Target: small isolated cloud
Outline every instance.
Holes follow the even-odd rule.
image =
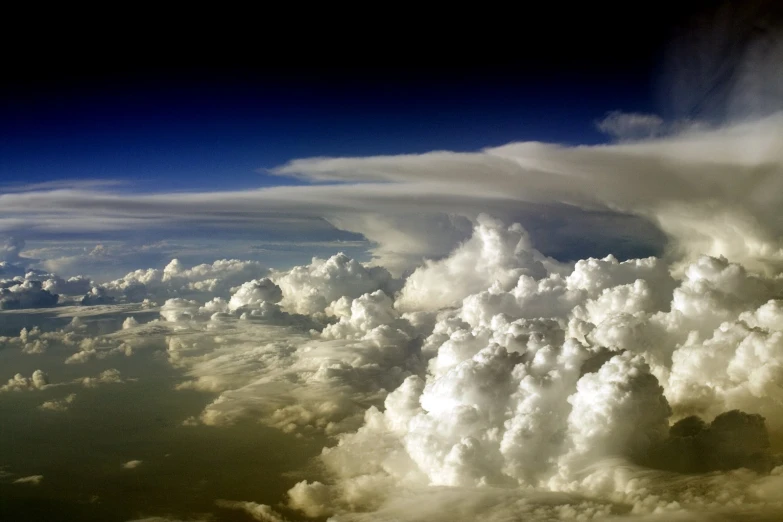
[[[73,393],[63,399],[57,400],[47,401],[40,405],[39,409],[43,410],[60,412],[67,411],[75,399],[77,394]]]
[[[86,387],[95,387],[102,384],[107,384],[122,383],[124,382],[119,371],[115,369],[108,369],[96,377],[85,377],[76,381]]]
[[[142,464],[143,461],[139,460],[131,460],[122,464],[122,468],[125,469],[134,469],[138,467]]]
[[[217,500],[216,505],[221,508],[241,510],[248,514],[255,520],[263,522],[287,522],[287,519],[282,516],[268,505],[255,503],[256,502],[241,501]]]
[[[610,111],[603,119],[596,122],[596,126],[598,130],[618,140],[635,140],[649,138],[661,135],[664,129],[664,122],[662,118],[654,114],[626,113],[619,111]]]
[[[43,475],[33,475],[31,476],[22,477],[13,481],[14,484],[25,484],[37,486],[41,483],[44,477]]]

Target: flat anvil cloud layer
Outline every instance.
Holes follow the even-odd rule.
[[[63,308],[75,318],[66,327],[23,329],[18,336],[0,337],[0,349],[61,355],[67,365],[155,352],[188,376],[176,387],[214,393],[214,399],[198,416],[179,419],[183,427],[206,424],[216,428],[252,417],[293,436],[326,440],[316,473],[295,485],[281,501],[299,515],[347,520],[778,520],[783,514],[779,493],[783,480],[783,312],[783,279],[718,257],[701,256],[673,271],[670,263],[654,257],[621,261],[611,256],[563,264],[540,253],[523,227],[479,214],[470,237],[444,258],[425,262],[405,278],[395,278],[383,268],[366,266],[342,254],[284,271],[266,270],[258,264],[227,259],[190,268],[173,261],[163,270],[138,270],[105,285],[91,284],[89,294],[111,298],[111,304]],[[62,397],[51,397],[38,408],[63,415],[79,400],[72,387],[124,382],[114,371],[63,383],[51,382],[43,372],[12,377],[0,391],[29,394],[62,386]],[[271,506],[215,498],[218,508],[239,508],[261,520],[285,520]],[[103,309],[104,331],[98,332],[88,317]],[[85,277],[65,284],[84,289]]]
[[[357,158],[321,158],[297,160],[272,171],[280,175],[296,175],[315,182],[338,181],[342,183],[227,192],[133,195],[82,189],[16,192],[0,195],[0,230],[20,232],[30,227],[51,232],[139,229],[153,225],[202,222],[238,227],[261,221],[296,217],[325,218],[340,228],[360,233],[378,244],[376,255],[389,268],[402,269],[425,256],[442,256],[468,236],[464,221],[432,216],[444,213],[472,218],[486,210],[508,217],[530,205],[569,205],[586,209],[601,209],[642,216],[661,227],[690,262],[702,254],[721,255],[755,268],[775,269],[783,257],[780,240],[783,225],[778,210],[781,206],[783,117],[779,115],[710,130],[690,130],[671,137],[615,145],[569,147],[543,143],[517,143],[472,153],[436,152],[418,155]]]

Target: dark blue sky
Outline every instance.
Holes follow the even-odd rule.
[[[513,29],[486,26],[491,38],[443,24],[443,32],[424,26],[419,33],[407,25],[389,33],[390,27],[369,25],[361,34],[356,28],[336,27],[287,42],[255,30],[240,41],[209,34],[168,34],[165,46],[146,33],[78,40],[79,31],[69,29],[62,38],[51,37],[48,46],[25,48],[15,41],[4,65],[4,80],[0,82],[0,184],[38,183],[66,179],[116,179],[130,182],[129,190],[184,190],[243,188],[295,181],[267,177],[257,171],[307,156],[354,156],[424,152],[439,149],[466,151],[523,140],[591,144],[606,140],[593,126],[608,111],[657,112],[658,77],[670,37],[706,1],[650,8],[587,5],[567,8],[554,2],[526,11]]]
[[[266,176],[261,171],[300,157],[415,153],[436,150],[470,151],[515,141],[539,141],[590,145],[608,140],[594,126],[609,110],[666,114],[660,82],[673,38],[688,32],[700,15],[718,2],[694,0],[653,6],[565,5],[555,2],[527,7],[523,17],[508,17],[514,29],[485,23],[477,13],[460,13],[483,31],[468,33],[458,24],[397,24],[329,25],[284,39],[260,28],[250,32],[233,25],[218,33],[167,27],[157,36],[149,27],[128,33],[113,25],[97,36],[94,28],[63,27],[36,46],[10,35],[0,88],[0,185],[50,182],[59,180],[112,179],[130,183],[126,189],[144,191],[248,188],[296,181]]]
[[[114,179],[130,181],[137,190],[186,190],[251,187],[292,181],[268,177],[257,170],[273,167],[295,158],[314,156],[355,156],[425,152],[433,150],[469,151],[516,141],[532,140],[569,143],[595,143],[605,139],[593,126],[608,110],[652,111],[650,87],[639,76],[606,78],[563,74],[556,77],[534,79],[517,73],[512,66],[499,77],[497,69],[468,71],[459,75],[410,75],[395,79],[392,71],[363,77],[360,70],[347,71],[345,77],[306,75],[255,74],[252,78],[236,77],[221,71],[166,76],[145,73],[139,77],[103,79],[32,96],[7,96],[0,126],[0,179],[4,183],[35,183],[67,179]]]

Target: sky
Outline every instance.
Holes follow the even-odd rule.
[[[783,13],[775,1],[615,7],[545,5],[530,9],[487,40],[461,26],[439,34],[426,25],[352,27],[330,26],[281,39],[260,28],[225,39],[199,28],[178,38],[74,35],[34,49],[14,39],[0,89],[0,519],[126,522],[585,520],[614,522],[781,520],[783,475],[783,148]],[[281,67],[271,60],[306,36],[311,44]]]
[[[296,183],[266,175],[264,171],[296,158],[322,156],[363,156],[446,150],[469,151],[513,141],[538,140],[567,143],[595,143],[607,140],[593,122],[621,106],[638,110],[650,108],[649,95],[634,77],[619,85],[610,78],[557,78],[531,79],[514,71],[515,65],[501,68],[435,71],[382,70],[363,77],[360,70],[332,71],[250,71],[218,70],[161,72],[135,69],[83,89],[80,83],[52,96],[44,94],[13,97],[6,103],[2,128],[4,185],[72,180],[111,180],[128,184],[128,190],[141,191],[165,190],[180,191],[239,189]]]
[[[637,50],[633,59],[591,36],[580,52],[550,50],[550,56],[524,56],[506,61],[430,65],[427,59],[367,67],[359,59],[335,66],[315,59],[298,67],[267,66],[252,53],[197,59],[198,51],[178,60],[153,53],[123,56],[111,64],[89,57],[75,63],[57,54],[44,56],[35,70],[20,62],[3,87],[0,124],[0,190],[6,193],[79,189],[129,196],[237,191],[309,184],[299,175],[274,175],[273,170],[299,158],[377,156],[445,151],[472,152],[517,141],[538,141],[573,145],[606,143],[614,139],[597,125],[613,110],[648,113],[656,108],[652,63],[664,55],[663,39],[651,30],[633,35]],[[23,237],[31,248],[60,248],[61,257],[117,241],[133,248],[164,242],[188,242],[188,249],[177,248],[144,260],[160,268],[175,255],[196,263],[214,260],[214,246],[201,256],[204,246],[223,239],[241,242],[220,247],[232,256],[245,255],[247,242],[274,254],[265,261],[279,267],[307,261],[312,253],[324,255],[349,247],[300,253],[299,245],[322,241],[356,242],[367,239],[360,232],[327,225],[317,213],[304,217],[298,207],[296,222],[257,216],[224,228],[209,218],[184,234],[179,223],[170,222],[138,227],[66,226],[63,221],[35,224],[7,217],[2,226],[5,235]],[[104,274],[94,273],[92,277],[118,277],[136,266],[118,264],[114,258]],[[583,252],[564,251],[552,250],[553,254],[577,259]],[[659,240],[641,249],[650,253],[661,249]],[[69,277],[79,272],[60,267]]]

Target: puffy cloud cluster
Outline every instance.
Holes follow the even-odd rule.
[[[124,382],[118,370],[114,369],[109,369],[104,371],[96,377],[85,377],[77,381],[85,387],[93,388],[103,384],[115,384]]]
[[[6,310],[32,308],[43,308],[56,306],[58,302],[59,296],[44,288],[43,282],[35,279],[29,279],[15,278],[8,280],[0,280],[0,310]]]
[[[37,325],[31,328],[23,327],[17,336],[0,336],[0,349],[20,350],[23,354],[42,354],[46,352],[64,355],[65,364],[82,363],[95,358],[102,359],[114,354],[132,355],[134,348],[142,348],[156,342],[155,336],[139,335],[143,330],[154,331],[155,323],[139,328],[138,322],[131,316],[126,315],[128,308],[118,307],[112,310],[100,310],[106,314],[103,321],[90,322],[82,318],[80,313],[83,309],[72,307],[68,310],[75,314],[70,322],[63,327],[46,330]],[[110,312],[117,312],[116,317]],[[101,331],[108,327],[108,332]]]
[[[521,276],[525,275],[537,280],[547,274],[546,264],[555,264],[533,248],[525,230],[518,223],[507,228],[497,221],[482,214],[472,237],[461,245],[448,257],[439,261],[428,261],[407,278],[398,302],[401,309],[426,310],[458,305],[463,298],[490,287],[506,290],[517,282]],[[459,281],[459,284],[448,284],[448,281]]]
[[[232,289],[252,279],[267,276],[268,270],[256,261],[246,261],[223,259],[210,264],[202,264],[186,269],[179,260],[174,259],[161,270],[152,268],[128,273],[123,278],[112,281],[102,286],[98,297],[105,295],[120,298],[132,302],[140,302],[146,299],[157,301],[172,298],[197,298],[228,297]]]
[[[61,412],[67,411],[76,398],[76,394],[72,393],[62,399],[46,401],[39,406],[39,409],[48,411]]]
[[[649,521],[665,513],[691,517],[736,514],[739,504],[750,512],[783,512],[770,493],[783,484],[783,459],[775,453],[783,420],[783,279],[718,257],[702,256],[677,266],[656,257],[620,260],[612,256],[560,263],[537,251],[524,228],[480,215],[471,235],[444,258],[427,261],[403,279],[340,254],[285,271],[268,271],[257,264],[228,260],[186,269],[174,261],[164,271],[139,271],[98,288],[88,278],[44,278],[46,288],[77,295],[89,287],[82,304],[93,303],[102,320],[90,321],[85,307],[73,307],[75,320],[59,329],[25,328],[0,343],[27,353],[63,351],[65,363],[72,364],[150,349],[162,355],[186,376],[176,387],[213,394],[210,404],[182,424],[221,426],[249,417],[295,436],[331,439],[319,458],[323,473],[295,485],[288,493],[287,507],[312,517],[332,516],[339,520],[471,517],[583,520],[622,515]],[[280,514],[265,504],[222,501],[218,507],[241,510],[259,520],[284,520]],[[30,377],[16,375],[0,391],[33,390],[53,386],[41,371]],[[115,369],[57,384],[90,387],[127,380]],[[65,411],[74,400],[74,394],[42,403],[42,410]],[[432,510],[411,508],[413,500],[433,504]],[[146,304],[99,304],[145,299]],[[149,299],[164,301],[158,309]]]
[[[767,429],[779,430],[782,422],[783,352],[778,346],[783,320],[779,279],[750,272],[724,258],[701,257],[673,277],[667,264],[658,259],[586,259],[569,266],[549,261],[524,240],[524,230],[482,217],[472,237],[445,259],[427,263],[411,275],[394,299],[381,292],[338,301],[327,309],[340,319],[322,330],[321,337],[350,343],[380,329],[400,331],[397,342],[388,336],[386,350],[418,334],[418,362],[401,384],[365,412],[363,425],[356,431],[339,434],[337,446],[326,448],[320,458],[330,480],[299,483],[289,491],[289,506],[311,517],[335,514],[337,520],[361,519],[361,511],[394,518],[410,493],[455,488],[469,499],[499,498],[498,512],[524,513],[500,492],[509,487],[525,495],[553,494],[548,510],[530,501],[531,519],[589,519],[618,513],[617,503],[638,516],[669,510],[673,513],[732,511],[735,501],[719,492],[726,484],[753,509],[777,509],[763,491],[777,483],[783,460],[774,454]],[[754,470],[710,479],[685,479],[686,487],[670,486],[671,473],[725,472],[740,468]],[[451,289],[448,281],[465,280],[465,288]]]
[[[379,289],[391,293],[395,288],[395,282],[387,270],[381,267],[367,267],[343,254],[338,254],[328,259],[314,258],[310,265],[296,267],[273,278],[282,290],[283,298],[281,305],[294,312],[312,315],[323,311],[332,303],[343,297],[354,298]]]
[[[7,384],[0,386],[0,392],[9,391],[36,390],[40,390],[49,385],[49,379],[47,374],[40,370],[35,370],[30,378],[18,373],[12,378],[8,380]]]
[[[60,304],[78,303],[87,305],[106,304],[111,304],[115,300],[106,294],[105,289],[95,286],[95,282],[84,276],[76,276],[65,279],[55,274],[46,273],[36,270],[27,270],[21,275],[17,275],[10,279],[0,279],[0,309],[21,309],[54,307]]]
[[[63,298],[78,298],[95,290],[93,281],[84,276],[76,276],[65,279],[55,274],[48,273],[28,267],[38,260],[27,258],[23,258],[19,254],[26,244],[22,239],[12,237],[8,239],[0,249],[0,310],[9,309],[44,308],[55,306],[63,302]]]
[[[53,387],[58,387],[72,385],[78,385],[89,388],[93,388],[101,385],[121,383],[125,382],[122,378],[120,372],[115,369],[108,369],[93,377],[89,377],[78,378],[71,381],[50,384],[49,376],[41,370],[35,370],[30,378],[26,377],[19,372],[12,378],[8,380],[7,384],[0,386],[0,392],[29,391],[38,391]],[[76,397],[72,394],[60,401],[48,401],[42,405],[42,409],[49,409],[60,410],[65,409]]]

